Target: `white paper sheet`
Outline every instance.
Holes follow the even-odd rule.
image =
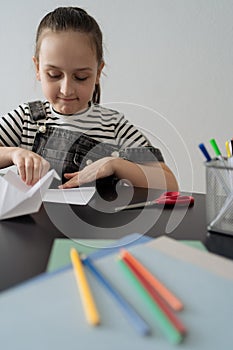
[[[233,261],[224,257],[209,252],[198,250],[179,242],[174,239],[163,236],[152,241],[147,244],[162,252],[185,262],[188,262],[198,266],[206,269],[227,279],[233,280]]]
[[[80,187],[82,188],[63,189],[65,190],[59,189],[48,189],[43,197],[43,202],[48,202],[63,203],[79,205],[86,205],[90,200],[94,194],[95,192],[95,187]]]
[[[49,187],[54,177],[59,178],[57,174],[54,170],[50,170],[47,174],[34,185],[32,186],[28,186],[21,180],[20,176],[13,171],[9,170],[6,175],[0,178],[0,220],[19,216],[33,213],[38,211],[42,203],[42,198],[44,194]]]

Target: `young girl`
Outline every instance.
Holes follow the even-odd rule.
[[[37,30],[35,55],[33,59],[35,66],[37,79],[41,82],[42,90],[46,100],[22,104],[18,108],[2,117],[0,121],[0,168],[15,164],[23,181],[29,185],[33,185],[47,172],[50,167],[55,169],[62,177],[60,188],[71,188],[95,181],[109,182],[115,179],[125,179],[134,186],[141,187],[147,187],[170,190],[177,190],[177,182],[172,172],[165,164],[159,149],[154,148],[142,133],[126,120],[123,114],[99,105],[100,97],[100,78],[104,65],[101,30],[95,20],[85,10],[75,7],[60,7],[49,13],[43,18]]]

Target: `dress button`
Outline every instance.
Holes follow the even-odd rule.
[[[93,163],[94,162],[90,159],[89,159],[87,160],[86,161],[86,165],[89,165]]]
[[[43,125],[38,127],[40,128],[38,129],[40,133],[45,133],[46,131],[46,127],[47,126]]]
[[[113,151],[111,154],[112,157],[117,158],[119,157],[119,152],[117,151]]]

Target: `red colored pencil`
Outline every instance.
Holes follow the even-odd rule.
[[[178,332],[184,335],[187,331],[185,327],[182,323],[171,310],[164,301],[159,294],[150,284],[146,279],[129,260],[126,256],[122,256],[122,259],[131,271],[139,281],[150,296],[163,313],[164,313],[172,325],[176,328]]]
[[[183,309],[183,303],[169,290],[147,269],[137,260],[134,256],[124,249],[121,249],[121,254],[122,258],[125,257],[130,261],[132,265],[136,267],[136,268],[140,273],[148,282],[158,293],[167,303],[170,307],[176,311],[179,311]]]

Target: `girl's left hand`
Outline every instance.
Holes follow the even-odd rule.
[[[72,173],[68,173],[64,174],[64,177],[69,180],[64,184],[59,186],[60,189],[65,189],[77,187],[90,182],[94,181],[98,179],[107,177],[114,174],[114,161],[116,161],[116,158],[112,157],[106,157],[96,161],[91,164],[86,166],[85,168],[78,172]]]

